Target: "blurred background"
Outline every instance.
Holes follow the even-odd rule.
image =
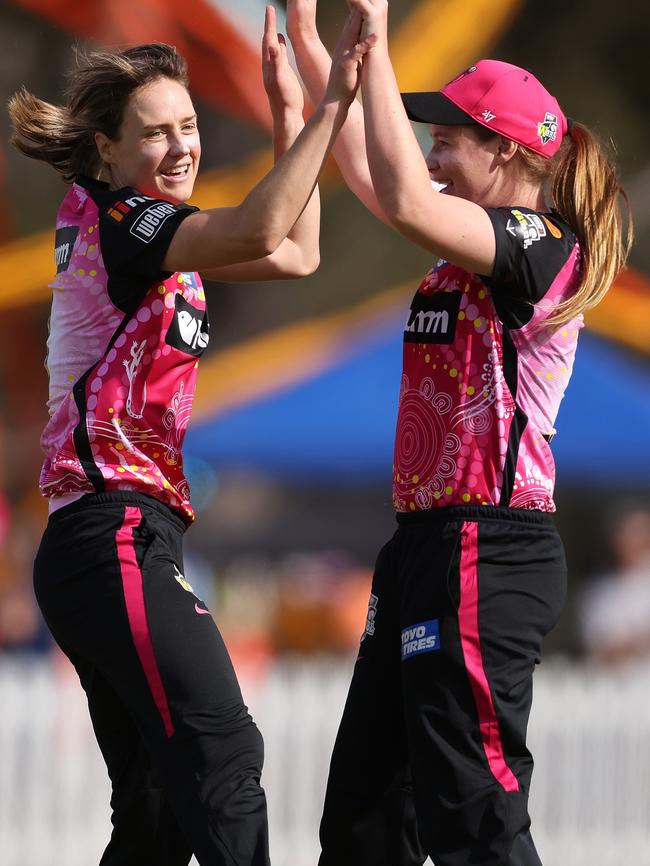
[[[390,479],[404,312],[430,260],[372,218],[345,189],[333,164],[323,178],[322,266],[316,275],[300,282],[209,286],[211,341],[204,359],[185,454],[198,520],[187,536],[186,577],[211,608],[230,648],[247,700],[265,736],[272,853],[275,866],[308,866],[318,859],[317,831],[328,761],[363,625],[375,554],[393,531]],[[547,641],[546,663],[537,674],[530,744],[537,761],[531,804],[539,849],[546,864],[650,864],[650,321],[650,94],[645,66],[650,7],[639,2],[484,0],[392,0],[392,54],[402,90],[436,89],[479,57],[491,56],[527,67],[558,97],[566,112],[616,143],[618,165],[635,214],[637,240],[629,269],[587,321],[574,374],[557,422],[557,522],[566,545],[570,572],[570,597],[561,623]],[[10,149],[7,113],[0,113],[0,797],[0,863],[4,866],[85,866],[98,861],[109,831],[108,786],[74,674],[48,637],[32,598],[31,565],[47,515],[37,487],[47,387],[43,365],[53,264],[52,226],[65,185],[53,171]],[[236,204],[271,165],[270,130],[259,57],[264,7],[262,0],[7,0],[0,3],[0,86],[3,102],[21,85],[50,101],[59,103],[74,44],[115,46],[162,39],[176,45],[188,60],[203,142],[202,174],[193,202],[202,207]],[[332,48],[346,12],[343,0],[319,0],[319,23],[324,40]]]

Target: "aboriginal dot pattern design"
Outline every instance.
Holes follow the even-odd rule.
[[[103,490],[122,490],[150,494],[180,512],[188,522],[193,519],[189,487],[183,472],[181,449],[191,412],[199,359],[166,343],[166,335],[175,315],[178,294],[196,311],[195,329],[207,319],[204,291],[198,274],[178,273],[144,286],[137,307],[126,312],[114,305],[108,290],[108,276],[99,241],[99,210],[84,187],[74,184],[60,208],[57,228],[73,225],[80,227],[67,269],[58,274],[52,284],[53,296],[47,363],[50,378],[49,421],[40,440],[46,455],[39,484],[44,495],[54,499]]]
[[[414,315],[406,328],[393,469],[393,503],[398,512],[411,512],[452,505],[499,505],[552,512],[555,469],[549,442],[560,403],[570,376],[581,322],[577,319],[560,329],[543,327],[554,306],[574,290],[580,255],[576,245],[526,326],[509,331],[498,316],[488,282],[442,260],[430,270],[420,285],[411,310],[426,310],[427,296],[434,314],[425,314],[421,337],[414,340]],[[438,297],[439,293],[460,294],[453,305]],[[457,318],[440,318],[457,305]],[[443,325],[454,333],[442,334]]]

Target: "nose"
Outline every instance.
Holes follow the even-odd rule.
[[[437,158],[434,152],[435,148],[432,148],[426,158],[426,162],[427,168],[431,171],[437,169],[439,165]]]
[[[169,151],[175,156],[180,156],[190,154],[190,147],[186,137],[181,134],[177,134],[169,141]]]

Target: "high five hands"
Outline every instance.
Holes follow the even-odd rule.
[[[304,106],[304,98],[302,88],[288,60],[286,41],[283,35],[277,32],[277,20],[275,8],[270,5],[266,7],[266,12],[262,51],[263,80],[272,114],[277,118],[285,112],[297,112],[302,114]]]

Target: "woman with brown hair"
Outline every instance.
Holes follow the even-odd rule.
[[[200,211],[187,205],[199,165],[200,139],[184,61],[172,46],[150,43],[119,52],[103,51],[83,56],[70,78],[66,104],[58,108],[22,90],[9,103],[15,144],[26,155],[49,163],[70,185],[57,215],[53,296],[47,364],[50,378],[49,422],[43,434],[42,492],[49,500],[50,516],[34,566],[36,599],[55,638],[76,667],[87,696],[94,729],[112,780],[113,833],[101,866],[186,866],[193,853],[203,866],[263,866],[268,863],[266,804],[261,782],[263,742],[243,702],[232,664],[211,615],[183,575],[182,537],[194,517],[180,453],[191,410],[198,363],[210,337],[202,278],[235,281],[296,277],[313,271],[318,263],[319,203],[315,189],[319,173],[357,89],[363,46],[357,45],[361,17],[351,14],[339,44],[340,58],[324,97],[308,124],[304,125],[302,91],[287,62],[284,40],[276,33],[274,8],[268,7],[263,49],[265,82],[274,120],[275,166],[238,207]]]
[[[497,60],[480,60],[437,92],[400,94],[388,53],[386,0],[347,0],[364,18],[363,106],[353,105],[333,151],[348,185],[375,215],[436,258],[414,296],[404,333],[404,356],[395,445],[393,491],[398,529],[376,560],[368,619],[332,759],[321,830],[321,866],[418,866],[429,856],[437,866],[541,866],[531,835],[527,803],[533,762],[526,745],[534,666],[540,661],[543,638],[558,620],[567,589],[564,551],[552,519],[555,472],[551,446],[558,409],[571,374],[583,312],[602,299],[625,262],[632,236],[620,207],[622,191],[614,168],[593,134],[582,124],[570,122],[553,96],[529,71]],[[331,64],[316,30],[316,0],[288,0],[288,29],[302,76],[314,100],[321,96]],[[425,160],[408,119],[430,125],[432,147]]]

